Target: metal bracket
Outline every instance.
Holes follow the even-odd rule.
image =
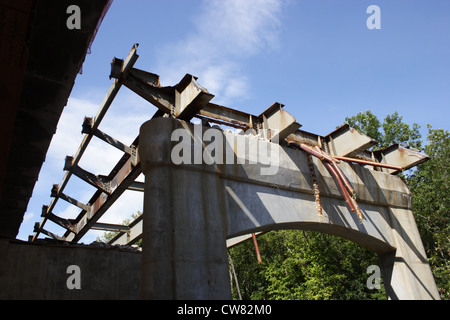
[[[41,216],[46,218],[50,220],[56,224],[74,233],[76,233],[75,227],[74,226],[75,220],[62,218],[56,215],[49,211],[49,207],[44,205],[42,208]],[[42,226],[39,227],[42,229]]]
[[[112,224],[106,223],[102,223],[96,222],[98,223],[93,224],[91,228],[91,229],[95,230],[99,230],[115,232],[125,232],[129,233],[130,231],[130,227],[125,225]]]
[[[128,190],[144,192],[145,183],[136,181],[132,183],[131,184],[128,188]]]
[[[112,146],[130,155],[131,156],[133,156],[133,152],[132,147],[128,146],[116,139],[103,132],[97,128],[96,129],[92,129],[93,119],[89,117],[85,117],[82,126],[82,133],[85,134],[91,134]]]
[[[48,236],[56,240],[62,241],[65,240],[61,237],[57,236],[57,235],[42,228],[41,228],[39,223],[37,221],[34,226],[34,232],[39,232]]]
[[[283,109],[284,105],[277,102],[275,102],[266,110],[258,116],[262,119],[262,124],[263,134],[265,138],[269,140],[278,142],[283,140],[289,135],[293,133],[301,127],[301,125],[295,121],[297,120],[293,116]]]
[[[111,71],[109,77],[110,81],[112,78],[119,79],[120,79],[122,74],[122,70],[124,62],[122,59],[117,59],[119,58],[114,57],[111,63]]]
[[[59,186],[58,184],[54,184],[51,190],[51,197],[58,197],[70,203],[71,204],[76,206],[87,212],[91,211],[90,210],[90,205],[86,204],[83,203],[59,191]]]
[[[97,175],[97,176],[83,169],[77,165],[73,164],[73,156],[66,156],[65,161],[64,170],[70,171],[71,173],[75,175],[82,180],[99,189],[108,194],[111,194],[110,181],[106,176]]]

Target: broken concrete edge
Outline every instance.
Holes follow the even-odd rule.
[[[121,245],[113,245],[106,243],[95,241],[89,244],[81,243],[75,243],[64,241],[57,240],[49,238],[38,239],[32,242],[18,239],[11,239],[3,237],[0,237],[0,241],[8,241],[13,244],[30,245],[36,245],[50,247],[80,248],[93,249],[110,250],[114,250],[124,252],[137,253],[141,253],[141,248],[137,246]]]

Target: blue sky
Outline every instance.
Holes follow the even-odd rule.
[[[60,183],[63,176],[64,157],[75,153],[82,139],[81,128],[83,117],[95,115],[111,84],[108,79],[112,57],[125,58],[134,43],[139,43],[138,53],[140,57],[134,67],[159,74],[163,85],[175,85],[187,73],[197,76],[199,83],[215,95],[213,102],[258,115],[275,101],[285,104],[285,109],[293,115],[306,131],[326,135],[344,122],[344,118],[369,109],[382,121],[386,115],[397,111],[408,124],[419,123],[422,135],[426,137],[426,123],[436,128],[449,129],[450,103],[450,0],[369,0],[279,0],[157,0],[115,0],[105,17],[83,66],[83,73],[78,75],[71,96],[61,118],[28,207],[18,238],[25,239],[32,233],[34,223],[40,221],[41,206],[50,204],[50,190],[53,183]],[[100,129],[129,145],[138,134],[140,125],[152,116],[157,109],[123,86],[101,125]],[[107,174],[122,154],[94,138],[80,164],[84,168],[96,174]],[[101,218],[103,222],[119,223],[142,208],[142,194],[128,190],[122,198]],[[84,202],[89,200],[94,190],[73,176],[64,193]],[[379,5],[381,12],[381,30],[368,30],[366,22],[370,15],[365,11],[369,5]],[[60,200],[53,213],[68,218],[75,218],[80,210]],[[60,235],[65,231],[49,221],[44,228]],[[89,232],[82,242],[92,242],[100,232]]]

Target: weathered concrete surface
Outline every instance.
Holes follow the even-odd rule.
[[[200,170],[190,170],[184,167],[174,167],[166,166],[171,147],[170,138],[171,126],[183,123],[170,120],[156,121],[161,126],[170,125],[165,128],[158,126],[161,130],[145,132],[139,142],[144,144],[143,152],[140,153],[141,163],[145,165],[143,171],[146,176],[145,185],[143,228],[143,248],[141,297],[148,299],[231,299],[231,294],[226,247],[226,222],[223,188],[219,177]]]
[[[317,214],[310,171],[306,155],[300,151],[271,144],[272,159],[278,155],[279,165],[275,175],[261,175],[261,169],[270,166],[261,162],[249,163],[249,159],[255,160],[256,150],[263,150],[270,145],[267,141],[246,137],[250,143],[245,155],[239,155],[240,160],[234,159],[234,164],[186,164],[174,165],[171,159],[171,153],[174,146],[181,143],[192,149],[190,154],[195,155],[195,144],[187,139],[171,141],[171,136],[175,129],[186,128],[198,143],[202,135],[194,125],[170,118],[157,118],[144,123],[141,128],[139,153],[142,168],[146,178],[144,204],[142,285],[142,298],[164,298],[199,299],[230,297],[230,291],[224,239],[253,232],[287,228],[319,231],[343,237],[359,244],[378,254],[388,297],[392,299],[440,299],[411,210],[411,196],[409,190],[399,177],[367,169],[355,164],[341,163],[340,167],[358,195],[357,200],[365,219],[360,223],[355,213],[350,212],[333,179],[319,160],[314,158],[323,209],[323,216]],[[232,134],[224,134],[223,154],[227,149],[236,150],[229,142],[237,137]]]
[[[0,239],[0,299],[139,299],[141,272],[141,253],[124,251],[113,248],[100,248],[88,246],[81,246],[55,245],[30,243],[14,240]],[[67,282],[72,273],[67,273],[67,268],[72,265],[77,265],[80,269],[80,289],[68,289]]]

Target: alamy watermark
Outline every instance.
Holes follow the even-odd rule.
[[[69,265],[66,270],[66,273],[71,275],[67,278],[66,283],[66,285],[69,290],[77,289],[77,290],[81,289],[81,270],[79,266],[77,265]]]
[[[381,10],[379,6],[375,5],[369,5],[371,6],[367,7],[366,13],[371,14],[367,19],[366,21],[366,25],[369,30],[380,29],[381,29]]]
[[[66,13],[71,15],[66,19],[66,25],[69,30],[77,29],[81,29],[81,10],[79,6],[75,5],[71,5],[67,7],[66,12]]]
[[[367,288],[371,290],[375,289],[379,290],[381,287],[380,285],[381,281],[381,274],[380,267],[376,265],[371,265],[367,268],[366,272],[367,274],[371,274],[367,279],[366,284]]]
[[[175,165],[186,164],[206,164],[210,165],[217,164],[260,164],[260,175],[274,175],[278,172],[279,164],[278,130],[259,130],[257,135],[250,129],[242,134],[235,134],[231,133],[225,134],[220,129],[210,128],[203,130],[201,125],[194,125],[193,131],[188,128],[181,128],[174,130],[171,136],[171,141],[178,142],[171,150],[171,160]],[[272,137],[271,141],[264,137],[269,136]]]

